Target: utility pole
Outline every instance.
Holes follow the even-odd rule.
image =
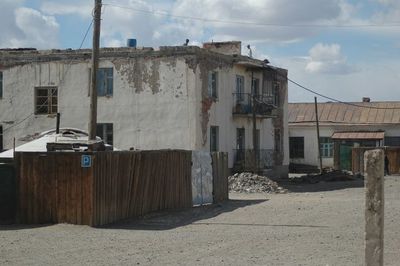
[[[96,140],[97,116],[97,75],[99,56],[100,27],[101,17],[101,12],[102,0],[95,0],[94,12],[93,19],[94,24],[93,35],[92,60],[91,76],[90,97],[90,111],[89,134],[89,140]]]
[[[322,173],[322,161],[320,147],[320,138],[319,125],[318,112],[317,101],[317,97],[314,97],[315,101],[315,111],[316,121],[317,137],[318,151],[319,163],[320,169],[320,173]]]
[[[253,170],[255,174],[257,171],[258,164],[257,147],[257,138],[256,119],[256,93],[254,81],[254,73],[252,69],[251,76],[252,101],[253,107],[252,105],[252,110],[253,130],[253,144],[254,164],[254,168]]]

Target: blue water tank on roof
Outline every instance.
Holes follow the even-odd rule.
[[[137,44],[137,40],[135,39],[127,39],[127,47],[129,47],[136,48]]]

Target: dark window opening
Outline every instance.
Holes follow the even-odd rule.
[[[210,150],[211,152],[215,152],[219,150],[219,127],[217,126],[211,126],[210,129]]]
[[[304,137],[290,137],[289,140],[289,146],[290,152],[289,150],[290,158],[304,158]]]
[[[111,123],[99,123],[97,124],[96,135],[102,139],[105,144],[113,145],[113,124]]]

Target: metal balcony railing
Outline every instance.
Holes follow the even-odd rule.
[[[271,169],[274,164],[274,149],[262,149],[256,150],[255,157],[254,156],[254,149],[234,149],[234,168],[241,171],[252,170],[255,168],[259,170],[262,169]]]
[[[272,115],[272,111],[276,108],[276,104],[274,102],[274,97],[269,95],[265,95],[261,94],[253,96],[252,94],[248,93],[233,93],[234,101],[233,114],[252,114],[254,110],[257,115]]]

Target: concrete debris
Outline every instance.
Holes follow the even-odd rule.
[[[246,173],[237,173],[232,176],[228,176],[229,191],[233,192],[246,193],[287,193],[287,190],[281,187],[274,181],[264,176],[260,176],[256,174],[250,173],[244,172]]]

